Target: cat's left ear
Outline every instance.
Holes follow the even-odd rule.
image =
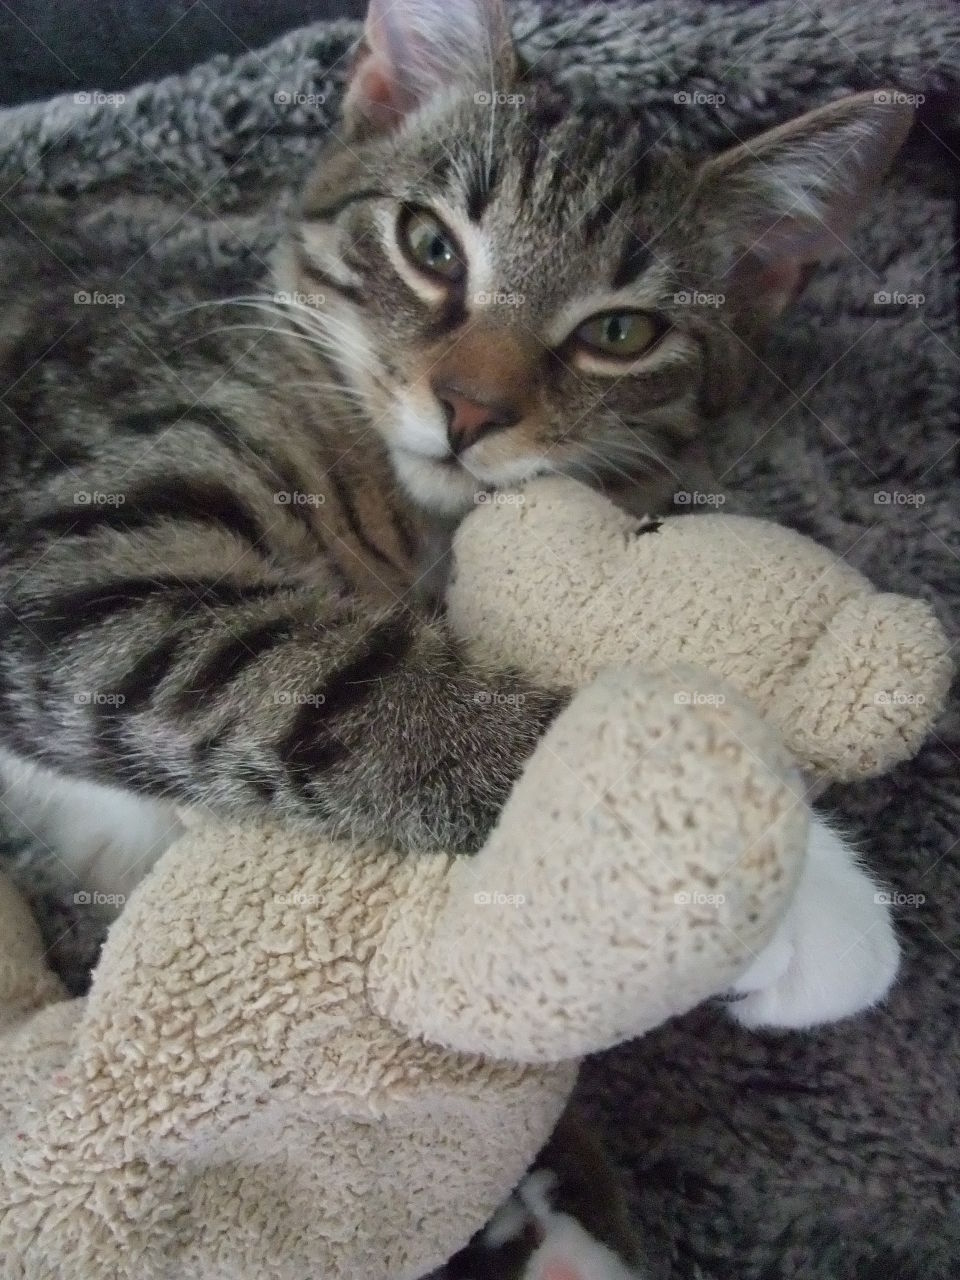
[[[902,92],[881,91],[857,94],[820,108],[705,162],[698,175],[694,197],[698,220],[725,243],[728,292],[738,290],[769,315],[776,315],[795,295],[809,267],[842,249],[844,237],[862,209],[872,187],[881,180],[908,133],[915,114]]]
[[[515,74],[516,62],[507,16],[502,0],[369,0],[364,31],[344,103],[344,120],[349,133],[356,136],[392,130],[410,113],[445,91],[472,88],[492,94],[503,89]]]

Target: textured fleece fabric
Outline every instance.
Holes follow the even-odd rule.
[[[512,503],[487,504],[464,523],[456,538],[456,573],[449,595],[450,619],[480,659],[517,664],[546,684],[584,684],[606,665],[626,661],[647,671],[660,670],[680,704],[711,699],[710,687],[698,688],[695,673],[685,683],[675,670],[681,662],[724,676],[751,699],[806,768],[831,779],[850,780],[882,772],[911,757],[923,743],[945,699],[953,668],[942,629],[928,603],[876,591],[856,569],[787,528],[741,516],[702,514],[693,519],[676,516],[638,533],[637,521],[585,487],[558,479],[538,482]],[[572,621],[558,641],[557,618]]]
[[[768,355],[775,391],[751,404],[752,439],[728,438],[721,465],[730,509],[769,516],[815,536],[882,587],[929,599],[953,639],[960,633],[958,458],[957,187],[960,9],[948,0],[714,0],[589,6],[569,2],[518,6],[515,28],[531,61],[573,89],[632,102],[655,136],[715,149],[846,92],[892,86],[924,97],[918,128],[897,171],[835,266],[818,272]],[[886,1006],[863,1018],[806,1035],[752,1036],[705,1006],[587,1064],[575,1097],[620,1161],[653,1274],[703,1280],[874,1280],[953,1280],[960,1266],[960,1143],[957,1130],[957,1063],[960,1056],[960,882],[956,846],[960,824],[960,719],[956,697],[918,757],[879,780],[833,788],[824,800],[895,893],[904,960],[901,979]],[[56,192],[131,251],[210,275],[265,260],[278,223],[277,206],[298,183],[335,109],[355,25],[309,27],[250,55],[217,61],[129,95],[121,106],[80,106],[68,98],[5,113],[0,171],[7,201],[20,192]],[[8,860],[35,904],[47,954],[75,990],[96,953],[101,922],[56,885],[40,850],[8,843]],[[31,1055],[43,1063],[47,1013],[31,1023]],[[29,1104],[22,1063],[0,1088]],[[20,977],[31,1000],[49,991],[50,977]],[[698,94],[702,105],[677,103],[676,94]]]
[[[481,507],[458,533],[450,621],[482,652],[582,688],[536,750],[486,846],[474,858],[416,857],[252,825],[237,829],[198,821],[139,888],[110,935],[86,1001],[57,1000],[27,908],[10,892],[2,902],[12,943],[0,974],[10,1007],[0,1045],[0,1079],[11,1081],[0,1116],[0,1247],[11,1275],[36,1280],[67,1264],[84,1280],[324,1275],[332,1280],[412,1280],[464,1246],[537,1153],[572,1088],[576,1058],[634,1037],[726,990],[770,939],[798,878],[808,824],[796,765],[853,777],[909,754],[941,704],[950,670],[945,637],[925,604],[875,592],[860,575],[799,534],[741,516],[678,517],[645,534],[604,498],[567,479],[534,482],[514,504]],[[851,750],[829,753],[833,689],[843,723],[864,709]],[[676,586],[679,571],[703,586],[699,634]],[[919,703],[891,703],[875,716],[877,685],[922,690]],[[853,612],[865,621],[853,644],[830,623]],[[795,721],[790,739],[761,716],[767,704]],[[642,625],[638,600],[658,623]]]
[[[0,1253],[5,1280],[69,1275],[77,1280],[299,1280],[410,1280],[441,1264],[480,1228],[547,1139],[574,1085],[576,1056],[628,1039],[726,988],[768,941],[794,886],[807,831],[793,763],[774,732],[731,689],[719,708],[679,707],[660,679],[621,668],[590,685],[552,727],[510,800],[492,838],[476,858],[404,857],[380,846],[355,848],[265,826],[200,825],[165,855],[112,928],[88,998],[58,1001],[27,907],[4,885],[0,996]],[[721,882],[721,910],[705,904]]]

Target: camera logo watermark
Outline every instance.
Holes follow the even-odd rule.
[[[79,91],[73,95],[73,100],[76,105],[117,106],[122,105],[126,100],[126,95],[121,92],[105,92],[97,90]]]
[[[126,701],[125,695],[117,693],[107,693],[96,691],[83,691],[75,694],[73,700],[75,705],[82,706],[88,705],[93,706],[118,707],[124,705]]]
[[[523,506],[526,500],[525,494],[516,491],[480,491],[474,495],[474,505],[511,506]]]
[[[873,301],[875,305],[891,305],[903,307],[919,307],[925,303],[925,294],[918,292],[905,292],[897,290],[892,291],[880,290],[873,293]]]
[[[681,91],[674,94],[673,99],[674,103],[678,105],[711,106],[723,105],[727,97],[721,93],[708,93],[700,91]]]
[[[719,707],[726,704],[726,696],[721,693],[705,693],[693,690],[680,690],[675,693],[673,700],[675,705],[688,706],[706,706]]]
[[[325,504],[325,495],[320,493],[305,493],[298,491],[279,491],[274,494],[274,501],[275,505],[306,506],[319,507]]]
[[[922,507],[927,499],[923,493],[899,491],[876,491],[873,496],[874,505],[910,507]]]
[[[878,706],[920,706],[925,704],[927,698],[921,693],[910,693],[900,690],[880,691],[874,696],[874,704]]]
[[[73,902],[77,905],[84,905],[122,907],[126,902],[126,895],[114,893],[104,893],[97,891],[88,891],[82,890],[74,893]]]
[[[294,291],[290,292],[284,291],[279,291],[273,294],[273,300],[279,305],[319,308],[326,304],[326,295],[321,293]]]
[[[99,291],[77,290],[72,297],[76,305],[91,305],[110,306],[117,308],[125,304],[125,295],[121,293],[110,293]]]
[[[321,905],[322,899],[320,894],[310,893],[299,890],[295,890],[285,893],[274,893],[274,903],[279,906],[291,906],[301,908],[315,909]]]
[[[326,97],[323,93],[305,92],[293,90],[278,90],[273,95],[273,102],[277,105],[287,106],[291,105],[313,107],[321,107],[325,105]]]
[[[726,896],[722,893],[710,893],[698,891],[680,891],[674,895],[673,902],[679,906],[705,906],[716,907],[722,905],[726,902]]]
[[[723,293],[713,293],[694,290],[679,290],[673,296],[674,304],[680,306],[694,306],[716,308],[722,307],[727,299]]]
[[[84,506],[110,506],[119,507],[125,504],[126,499],[125,494],[118,492],[105,492],[104,491],[75,491],[73,495],[73,501],[75,505]]]
[[[874,894],[874,904],[881,905],[899,907],[905,906],[914,907],[923,905],[926,901],[926,895],[921,893],[909,894],[896,891],[882,891]]]
[[[523,305],[527,297],[521,292],[495,291],[491,292],[485,291],[478,291],[473,296],[473,303],[478,306],[489,306],[518,307]]]
[[[873,101],[878,104],[921,106],[927,99],[923,93],[910,94],[895,90],[881,90],[873,93]]]
[[[479,690],[473,696],[473,702],[477,705],[482,706],[521,707],[525,701],[525,694],[514,692],[507,693],[495,690]]]
[[[273,695],[274,705],[305,706],[319,707],[325,704],[325,695],[318,692],[307,693],[296,691],[275,691]]]
[[[517,93],[508,93],[502,92],[480,91],[474,94],[474,103],[481,106],[496,105],[494,106],[521,106],[525,101],[525,95]]]
[[[480,891],[474,894],[474,904],[480,906],[508,906],[516,908],[525,904],[526,899],[524,894],[510,894],[494,891]]]
[[[674,505],[687,506],[709,506],[718,508],[724,505],[727,497],[722,493],[706,493],[699,491],[676,491],[673,496]]]

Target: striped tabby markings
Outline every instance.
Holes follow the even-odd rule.
[[[146,527],[166,518],[217,524],[253,546],[257,546],[265,536],[264,528],[245,502],[225,483],[191,475],[169,475],[136,484],[123,491],[124,501],[116,505],[98,504],[60,508],[50,513],[37,516],[27,522],[27,529],[65,536],[81,536],[103,529],[113,529],[126,532]]]
[[[214,695],[236,680],[248,666],[256,662],[266,653],[293,638],[296,630],[295,618],[287,614],[254,623],[238,634],[232,634],[215,649],[191,678],[190,688],[182,690],[176,701],[176,709],[180,711],[198,710]]]
[[[314,798],[314,784],[318,775],[330,769],[349,752],[349,748],[335,732],[332,723],[362,702],[367,695],[366,685],[389,675],[401,665],[413,642],[414,631],[410,621],[398,615],[383,620],[372,628],[362,640],[359,652],[329,676],[299,708],[293,723],[276,749],[290,780],[303,792]]]

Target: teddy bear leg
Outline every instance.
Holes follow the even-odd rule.
[[[745,1026],[800,1029],[852,1015],[877,1003],[887,994],[898,969],[899,948],[892,925],[888,894],[883,892],[861,865],[854,850],[820,817],[812,814],[806,861],[794,900],[771,941],[731,990],[742,998],[730,1002],[730,1014]]]

